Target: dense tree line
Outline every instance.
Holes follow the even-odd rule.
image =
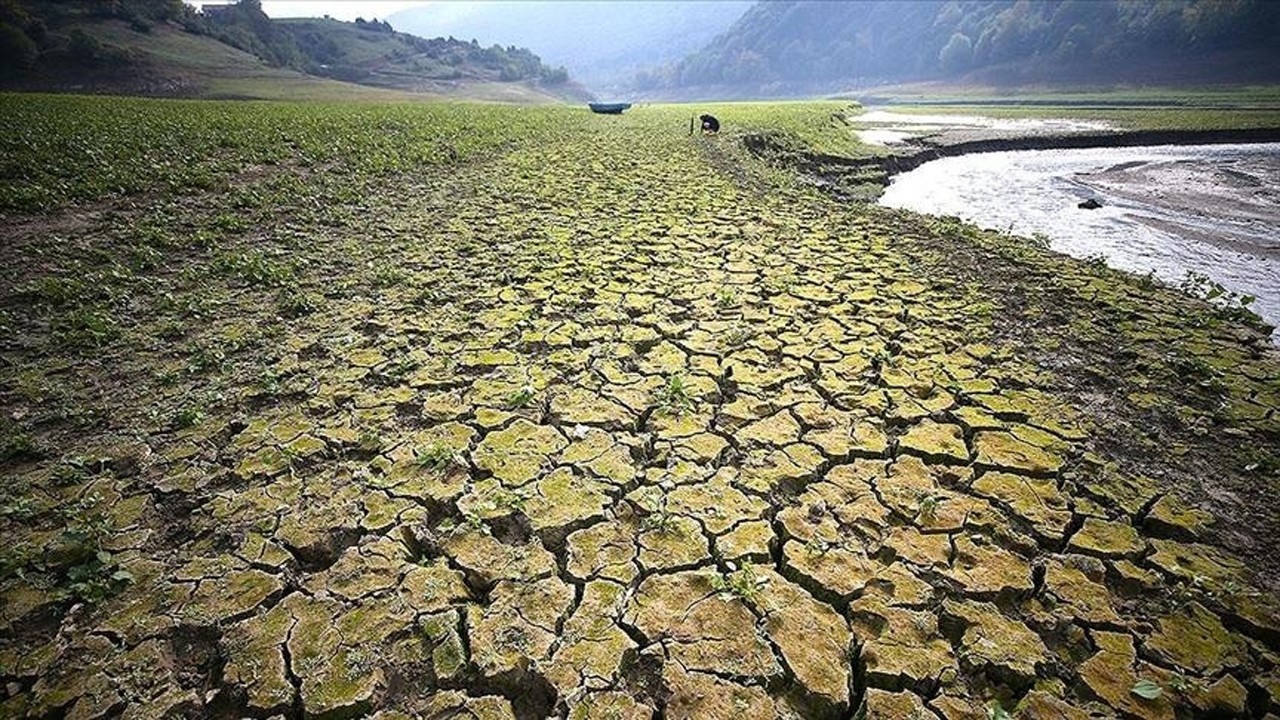
[[[126,64],[137,59],[124,51],[104,45],[80,29],[73,28],[64,32],[60,26],[73,17],[87,17],[91,19],[114,19],[128,22],[132,28],[140,32],[149,32],[155,23],[180,21],[195,14],[192,8],[179,0],[43,0],[39,3],[25,3],[18,0],[0,0],[0,74],[16,75],[31,71],[41,64],[71,64],[85,67]]]
[[[638,84],[643,87],[850,80],[887,81],[953,77],[977,69],[1027,62],[1100,66],[1122,71],[1126,62],[1185,62],[1223,51],[1268,48],[1280,34],[1280,2],[1269,0],[1163,0],[1154,3],[1123,0],[865,0],[861,2],[760,2],[704,49],[671,66],[639,76]]]

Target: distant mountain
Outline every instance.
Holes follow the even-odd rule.
[[[0,0],[0,84],[2,88],[204,97],[341,97],[347,94],[369,94],[355,85],[410,93],[529,102],[585,98],[585,92],[569,79],[565,69],[546,66],[532,51],[512,46],[490,46],[444,38],[427,39],[395,31],[389,23],[359,20],[353,24],[329,19],[269,19],[255,0],[206,7],[199,13],[179,0],[69,0],[49,1]]]
[[[760,2],[702,50],[637,80],[640,88],[722,88],[732,94],[797,94],[916,80],[963,79],[998,85],[1055,82],[1084,83],[1181,83],[1274,81],[1280,79],[1280,3],[1273,0],[1162,0],[1158,2],[1107,0],[869,0],[856,2]]]
[[[529,48],[550,63],[565,66],[573,77],[594,90],[606,92],[641,69],[673,62],[700,48],[731,25],[753,4],[745,0],[690,1],[682,0],[558,1],[528,2],[437,2],[393,14],[388,18],[396,28],[422,35],[478,39],[482,45],[495,42],[515,43]]]

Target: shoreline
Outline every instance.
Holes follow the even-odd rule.
[[[937,145],[915,145],[916,151],[905,155],[892,155],[875,158],[875,164],[881,167],[891,176],[912,170],[929,161],[942,158],[993,152],[1062,149],[1073,149],[1170,145],[1224,144],[1280,142],[1280,128],[1226,130],[1142,130],[1107,133],[1063,134],[1049,134],[1023,137],[976,140]]]
[[[830,190],[844,200],[875,200],[893,176],[913,170],[930,161],[949,157],[996,152],[1038,150],[1135,147],[1143,146],[1254,143],[1280,142],[1280,127],[1268,128],[1196,130],[1140,130],[1102,133],[1054,134],[961,141],[943,144],[910,144],[906,153],[859,158],[789,149],[784,147],[768,134],[754,133],[743,136],[743,143],[751,153],[759,157],[780,156],[792,162],[801,173],[820,187]],[[865,189],[869,184],[878,188],[873,196]]]

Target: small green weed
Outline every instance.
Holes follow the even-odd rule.
[[[672,415],[680,416],[692,411],[694,404],[692,394],[682,375],[671,375],[657,393],[657,399],[659,410]]]
[[[722,337],[722,341],[725,347],[731,349],[735,349],[743,347],[754,337],[754,333],[748,328],[742,325],[735,325],[726,331]]]
[[[40,507],[30,496],[20,496],[9,499],[0,505],[0,517],[21,521],[28,520],[38,515],[41,511]]]
[[[994,698],[986,706],[986,714],[987,720],[1012,720],[1013,716],[1009,711],[1004,708],[1000,700]]]
[[[185,370],[190,374],[200,374],[212,371],[220,371],[227,365],[228,355],[226,348],[221,343],[202,343],[195,346],[189,353]]]
[[[113,317],[105,312],[82,306],[56,318],[53,323],[55,341],[60,343],[78,347],[102,347],[122,336],[122,330]]]
[[[751,566],[747,565],[736,571],[731,571],[728,575],[718,574],[712,577],[711,582],[712,588],[725,598],[735,597],[746,600],[753,600],[757,598],[760,588],[768,581],[757,576]],[[732,570],[732,563],[729,568]]]
[[[409,274],[401,268],[391,263],[382,263],[372,267],[371,280],[374,287],[385,288],[397,286],[402,284],[408,280]]]
[[[1183,292],[1191,296],[1205,301],[1217,307],[1219,314],[1226,319],[1240,322],[1257,327],[1264,324],[1261,318],[1249,308],[1257,299],[1251,295],[1234,293],[1204,274],[1188,271],[1178,287]]]
[[[6,462],[13,459],[28,457],[37,457],[41,455],[39,446],[35,439],[28,433],[23,431],[15,424],[5,418],[0,418],[0,462]]]
[[[414,462],[419,466],[435,472],[443,472],[461,461],[458,453],[443,444],[433,444],[416,452]]]
[[[724,288],[719,291],[716,296],[716,306],[722,310],[734,307],[738,302],[738,297],[735,291],[728,288]]]
[[[1149,679],[1140,679],[1131,687],[1130,692],[1134,695],[1147,700],[1155,700],[1159,698],[1163,695],[1163,688],[1157,683]]]
[[[80,601],[93,604],[112,596],[134,580],[133,575],[119,566],[115,556],[109,552],[100,549],[88,559],[67,569],[66,574],[67,585],[66,590],[70,596]]]
[[[936,514],[939,504],[939,498],[932,495],[924,495],[919,501],[917,516],[920,520],[927,522],[933,522],[936,518]]]
[[[285,288],[277,296],[277,303],[281,316],[295,318],[312,314],[320,308],[321,300],[318,296],[291,288]]]
[[[250,286],[271,287],[282,287],[295,280],[297,270],[294,264],[283,262],[269,258],[260,251],[223,254],[217,258],[214,264],[215,269],[222,273],[238,279]]]
[[[524,385],[518,390],[510,394],[507,398],[507,406],[511,409],[519,409],[529,406],[535,397],[535,393],[534,388],[530,385]]]

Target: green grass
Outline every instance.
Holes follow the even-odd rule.
[[[552,129],[550,109],[505,110],[481,105],[335,103],[331,104],[241,103],[0,94],[0,122],[12,130],[0,137],[0,210],[40,211],[70,202],[133,194],[144,190],[169,195],[228,188],[236,174],[267,166],[319,167],[340,161],[349,171],[375,174],[464,161],[521,137],[537,137]],[[111,127],[131,127],[129,133],[111,132]]]

